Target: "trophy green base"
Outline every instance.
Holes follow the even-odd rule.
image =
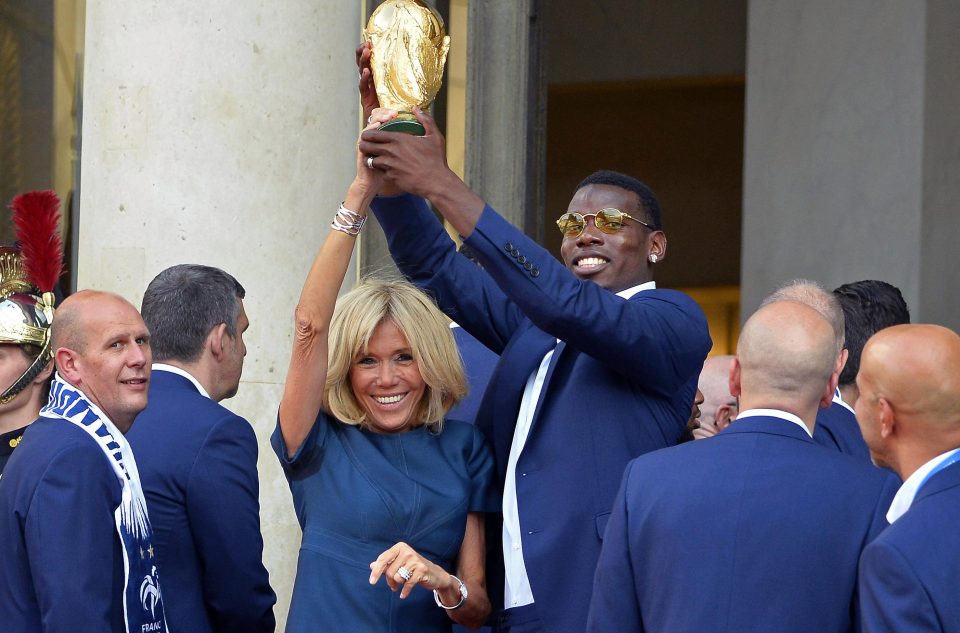
[[[404,133],[416,136],[425,136],[425,130],[422,124],[411,113],[401,112],[398,116],[380,126],[379,130],[383,131]]]

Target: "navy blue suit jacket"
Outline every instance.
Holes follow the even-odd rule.
[[[818,444],[864,460],[872,464],[869,449],[866,444],[854,413],[841,404],[837,403],[835,395],[834,400],[828,408],[818,410],[813,438]]]
[[[638,458],[628,466],[608,527],[595,579],[588,631],[667,633],[715,632],[839,633],[856,630],[857,561],[863,548],[886,524],[884,514],[900,482],[894,477],[847,456],[824,450],[792,422],[773,417],[740,418],[713,439],[693,442]],[[708,528],[712,538],[697,538],[696,533]]]
[[[960,633],[960,555],[960,464],[953,464],[933,476],[920,488],[910,509],[864,550],[860,564],[860,595],[862,606],[862,628],[865,633],[896,632],[927,633]]]
[[[452,327],[452,332],[462,359],[469,388],[467,396],[455,405],[448,413],[447,418],[474,423],[488,383],[498,361],[499,357],[461,327]]]
[[[153,529],[164,593],[167,622],[171,633],[242,632],[272,632],[276,627],[272,608],[276,600],[262,562],[263,545],[259,522],[257,440],[250,423],[203,395],[186,377],[159,370],[152,372],[148,407],[137,417],[127,437],[134,451]]]
[[[68,421],[41,417],[29,426],[0,479],[0,569],[0,630],[21,633],[68,631],[79,633],[125,633],[123,608],[124,562],[113,513],[121,501],[121,486],[104,452],[86,432]]]
[[[411,196],[375,199],[373,207],[385,231],[394,260],[407,277],[437,299],[442,310],[501,358],[492,376],[476,421],[492,442],[502,487],[524,386],[550,349],[556,348],[526,442],[515,471],[524,561],[539,615],[548,631],[584,631],[594,569],[610,508],[627,462],[638,455],[676,443],[687,421],[699,373],[711,343],[703,311],[685,294],[666,290],[643,291],[626,300],[592,282],[579,280],[551,255],[487,207],[467,242],[483,265],[483,270],[457,254],[450,239],[422,200]],[[495,555],[488,556],[488,584],[494,606],[502,602],[502,562],[499,524],[488,517],[489,535]]]

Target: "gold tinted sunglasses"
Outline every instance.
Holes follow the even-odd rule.
[[[593,214],[583,214],[576,212],[565,213],[555,222],[565,237],[576,238],[582,234],[586,225],[587,218],[594,217],[594,224],[601,231],[608,234],[616,234],[623,226],[624,219],[628,219],[638,223],[652,230],[656,230],[653,226],[635,218],[615,208],[604,208]]]

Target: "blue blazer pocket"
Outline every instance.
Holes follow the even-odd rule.
[[[598,538],[602,541],[604,537],[604,534],[611,512],[607,511],[607,512],[600,513],[595,516],[596,527],[597,531]]]

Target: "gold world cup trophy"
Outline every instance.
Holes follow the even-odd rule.
[[[364,39],[372,44],[371,65],[374,83],[381,107],[389,108],[399,112],[397,117],[381,126],[380,130],[401,132],[422,136],[426,131],[412,113],[414,107],[426,110],[434,100],[441,86],[444,67],[451,39],[446,34],[442,18],[434,9],[421,0],[387,0],[373,12],[363,33]]]

